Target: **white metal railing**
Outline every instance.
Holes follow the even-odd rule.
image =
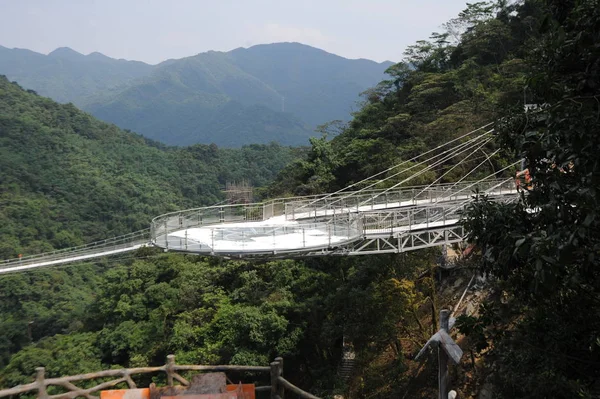
[[[196,230],[194,234],[189,234],[187,229],[180,234],[166,234],[157,237],[155,245],[170,250],[212,254],[220,253],[233,254],[246,253],[246,252],[255,254],[276,252],[281,253],[299,251],[337,246],[354,241],[362,237],[362,218],[358,215],[346,215],[345,220],[340,217],[325,221],[283,225],[235,226],[215,225]]]
[[[402,187],[378,196],[384,189],[355,192],[341,192],[332,196],[327,194],[298,197],[280,198],[258,203],[211,206],[171,212],[154,218],[151,223],[151,229],[150,236],[153,243],[160,246],[162,238],[174,232],[191,228],[217,225],[227,223],[262,221],[280,216],[289,221],[312,219],[316,221],[321,218],[373,210],[390,208],[394,206],[404,206],[431,203],[435,203],[441,200],[446,201],[469,198],[475,189],[482,191],[499,183],[498,179],[481,182],[464,182],[457,185],[452,183],[435,185],[431,187],[423,186],[414,186]],[[370,202],[364,203],[367,199],[377,197]]]
[[[58,261],[83,255],[102,254],[111,251],[128,248],[137,245],[148,243],[150,239],[150,228],[120,236],[75,247],[61,249],[43,253],[24,256],[0,261],[0,273],[5,269],[14,267],[15,265],[24,266],[46,262]]]
[[[362,214],[362,221],[363,233],[365,237],[384,235],[388,236],[408,232],[432,229],[452,225],[456,225],[460,219],[465,205],[465,201],[450,201],[452,202],[440,203],[430,206],[416,206],[386,211],[369,212]],[[514,196],[497,194],[493,196],[495,201],[506,203],[514,201]]]
[[[355,196],[353,207],[348,201],[348,195],[326,209],[318,208],[311,210],[303,203],[306,199],[291,198],[259,204],[268,207],[275,203],[273,214],[284,217],[264,223],[244,223],[258,206],[254,204],[236,207],[240,212],[236,213],[234,206],[220,211],[219,217],[204,218],[206,208],[171,214],[155,219],[161,221],[155,228],[152,237],[154,245],[170,250],[223,255],[255,255],[278,252],[306,252],[314,249],[335,247],[379,235],[391,236],[401,231],[409,231],[457,225],[462,207],[472,199],[472,192],[476,189],[501,201],[514,197],[516,190],[513,182],[496,180],[487,182],[466,182],[460,185],[445,185],[432,187],[427,190],[422,187],[410,188],[387,193],[379,197],[379,201],[360,206],[362,194]],[[287,220],[288,210],[301,209],[292,213],[294,220]],[[250,221],[261,220],[252,217]]]
[[[400,188],[392,191],[380,190],[374,190],[369,192],[349,193],[343,193],[339,196],[313,200],[287,201],[285,212],[287,220],[294,220],[300,217],[316,217],[338,211],[345,212],[352,211],[356,212],[390,208],[413,204],[413,205],[451,201],[470,198],[473,191],[478,190],[484,192],[502,183],[497,189],[497,192],[515,190],[514,182],[504,182],[500,180],[488,180],[477,182],[469,182],[441,184],[429,187],[423,186]]]

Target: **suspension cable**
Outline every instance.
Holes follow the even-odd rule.
[[[486,162],[490,160],[489,159],[500,151],[500,149],[498,149],[489,155],[486,154],[487,156],[483,161],[466,174],[460,179],[456,182],[449,188],[451,188],[455,186],[462,181],[476,170],[482,165]]]
[[[455,155],[457,154],[457,151],[461,150],[493,132],[493,130],[484,133],[454,147],[446,150],[425,160],[413,165],[408,168],[375,182],[357,191],[341,197],[327,205],[331,205],[364,191],[380,183],[390,179],[424,164],[434,159],[441,157],[450,152],[450,157],[446,155],[442,161],[443,162]],[[419,173],[410,177],[402,182],[405,182],[427,171],[441,163],[439,161],[434,164],[428,166]],[[300,209],[309,205],[308,204],[297,209]],[[314,200],[311,204],[315,202]]]
[[[467,189],[488,179],[491,177],[495,176],[495,174],[491,174],[480,180],[471,184],[456,192],[451,195],[455,195]],[[484,191],[484,194],[486,194],[500,186],[514,179],[510,177],[489,188]],[[472,201],[470,198],[461,202],[456,206],[451,209],[449,213],[455,212],[457,210],[461,208],[466,204]],[[503,171],[507,169],[516,165],[522,161],[519,160],[505,167],[498,171],[499,172]],[[432,221],[434,222],[440,220],[440,217]],[[451,197],[443,197],[442,201],[446,199]]]
[[[461,189],[455,193],[452,194],[455,195],[469,188],[490,178],[490,177],[494,177],[497,173],[501,172],[510,168],[521,162],[521,160],[520,160],[508,165],[497,172],[491,174],[467,186]],[[513,179],[512,177],[503,181],[499,184],[502,184]],[[443,197],[442,199],[444,200],[450,197]],[[497,184],[494,188],[498,186]]]
[[[444,162],[470,149],[469,145],[474,143],[492,133],[493,129],[466,142],[452,149],[444,151],[440,154],[414,165],[409,168],[388,177],[370,185],[373,186],[389,179],[423,164],[448,152],[453,151],[442,159],[437,161],[411,176],[377,194],[368,200],[372,200],[408,181],[423,174]]]
[[[494,124],[496,122],[491,122],[489,123],[449,141],[416,156],[410,159],[397,164],[375,174],[368,177],[327,195],[323,197],[316,199],[309,203],[297,209],[301,209],[304,207],[309,206],[316,202],[320,200],[326,199],[358,185],[390,171],[430,153],[446,146],[454,142],[462,139],[472,134],[488,127]]]
[[[442,178],[448,174],[457,167],[461,165],[468,159],[477,152],[488,143],[493,139],[489,138],[485,141],[478,147],[472,152],[453,166],[450,169],[440,176],[430,184],[424,188],[418,193],[415,196],[415,197],[419,195],[441,180]],[[482,163],[478,165],[475,167],[478,168]]]

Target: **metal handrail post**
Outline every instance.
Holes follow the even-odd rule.
[[[348,225],[347,232],[347,238],[350,239],[351,233],[350,235],[351,221],[350,213],[348,213],[348,223],[347,227]]]
[[[165,249],[168,249],[168,220],[166,217],[164,222],[165,226]]]

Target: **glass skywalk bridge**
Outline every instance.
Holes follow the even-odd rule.
[[[214,206],[174,212],[154,218],[151,227],[151,244],[166,250],[229,257],[292,256],[353,255],[407,251],[432,246],[463,241],[464,233],[458,223],[461,211],[472,198],[474,191],[484,193],[495,200],[504,202],[516,200],[516,188],[512,179],[429,186],[399,188],[392,191],[376,190],[353,192],[344,192],[334,195],[280,199],[254,204]]]
[[[470,202],[475,191],[488,195],[492,200],[505,202],[519,200],[514,179],[492,180],[499,175],[517,167],[522,159],[508,165],[477,181],[471,182],[463,181],[483,165],[487,165],[500,148],[486,154],[483,148],[494,139],[493,122],[454,138],[410,159],[405,160],[332,194],[278,199],[252,204],[211,206],[168,213],[154,218],[149,229],[78,247],[0,261],[0,274],[48,266],[84,261],[105,256],[116,256],[146,246],[155,246],[166,250],[227,257],[285,257],[331,255],[351,255],[402,252],[427,247],[463,241],[466,236],[459,222],[461,210]],[[438,177],[429,186],[413,187],[399,187],[430,171]],[[456,184],[436,184],[459,166],[464,167],[462,177]],[[384,184],[390,188],[378,190],[372,188]],[[366,186],[353,192],[359,186]]]
[[[0,274],[24,271],[36,268],[86,261],[96,258],[122,254],[147,246],[156,246],[165,250],[226,257],[282,257],[395,253],[463,241],[465,236],[462,226],[458,223],[461,211],[472,198],[475,191],[488,195],[491,199],[504,202],[514,201],[518,198],[513,179],[470,182],[422,187],[405,187],[392,190],[375,190],[278,199],[253,204],[212,206],[169,213],[154,218],[149,229],[73,248],[69,248],[0,262]]]

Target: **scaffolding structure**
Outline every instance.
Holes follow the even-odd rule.
[[[243,180],[239,183],[235,182],[226,182],[225,194],[226,194],[227,203],[232,204],[248,204],[253,202],[253,188],[248,180]]]

